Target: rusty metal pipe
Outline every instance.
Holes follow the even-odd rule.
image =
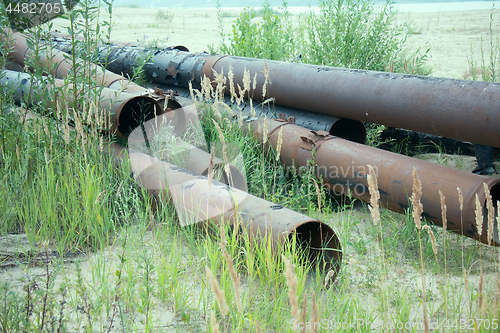
[[[100,47],[98,63],[106,66],[107,69],[115,73],[131,76],[136,65],[151,56],[150,60],[143,65],[143,72],[145,79],[153,83],[161,83],[164,89],[176,89],[188,87],[188,82],[192,81],[193,85],[199,88],[206,66],[212,62],[208,61],[205,66],[206,59],[218,58],[221,56],[185,52],[177,48],[172,48],[152,52],[147,49],[131,45],[123,46],[113,44]],[[299,109],[294,106],[286,108],[278,103],[270,107],[264,107],[259,110],[259,115],[266,115],[271,118],[277,117],[281,112],[287,117],[292,117],[301,126],[315,130],[326,130],[335,135],[357,142],[366,143],[366,130],[362,122],[330,115],[320,114],[315,114]],[[67,38],[55,36],[52,41],[52,45],[59,50],[66,52],[70,51]],[[250,115],[250,109],[249,105],[244,105],[242,111]],[[190,97],[189,91],[184,90],[182,94],[186,99]],[[257,101],[252,104],[257,107]]]
[[[314,160],[317,165],[316,172],[323,180],[323,184],[333,192],[339,194],[350,194],[356,198],[369,203],[370,198],[367,181],[368,165],[372,165],[377,173],[381,207],[382,206],[399,213],[404,213],[408,208],[413,185],[412,170],[415,168],[422,183],[422,192],[423,216],[437,225],[442,225],[439,189],[446,196],[448,229],[488,244],[487,234],[484,230],[481,238],[478,234],[475,223],[475,195],[477,194],[484,208],[486,200],[482,182],[487,184],[494,203],[500,199],[500,179],[477,175],[367,146],[331,136],[326,132],[315,132],[283,121],[267,120],[268,142],[276,149],[279,132],[282,128],[282,137],[281,160],[286,166],[307,167],[315,149]],[[258,140],[263,141],[264,120],[257,120],[250,124],[251,131]],[[461,215],[457,187],[462,190],[464,202],[464,209]],[[494,245],[500,245],[498,237],[498,226],[495,221]],[[482,229],[487,230],[486,220]]]
[[[148,93],[146,89],[124,78],[120,75],[111,72],[93,64],[89,64],[78,61],[80,65],[77,71],[77,75],[87,79],[90,74],[97,85],[117,90],[124,91],[131,93],[141,94]],[[57,78],[62,79],[66,78],[73,68],[72,62],[65,55],[65,53],[54,49],[44,50],[43,45],[38,52],[38,59],[45,68],[45,74],[49,74]],[[26,67],[26,59],[35,55],[34,51],[29,48],[27,40],[23,34],[7,29],[6,34],[0,34],[0,40],[6,43],[5,48],[8,52],[7,56],[22,67]],[[30,72],[34,69],[29,67]]]
[[[437,78],[403,74],[339,68],[273,61],[230,56],[224,56],[184,52],[177,50],[162,50],[153,55],[152,60],[143,67],[146,78],[151,82],[186,87],[190,80],[194,86],[200,86],[204,74],[214,81],[214,71],[218,73],[222,71],[227,75],[231,65],[234,75],[234,84],[243,86],[244,71],[248,69],[251,79],[257,74],[257,88],[253,93],[254,98],[262,100],[262,89],[265,79],[263,72],[267,65],[270,81],[267,87],[267,96],[276,98],[276,104],[337,117],[382,124],[391,127],[397,127],[491,146],[500,147],[500,136],[497,131],[500,126],[500,84],[495,83]],[[115,72],[126,73],[145,50],[135,47],[115,47],[108,55],[108,68]],[[230,94],[228,85],[225,93]]]
[[[257,88],[254,92],[254,96],[262,96],[262,88],[265,78],[263,72],[266,63],[271,81],[268,87],[268,95],[276,98],[276,103],[314,112],[332,115],[339,117],[403,128],[421,132],[493,146],[500,147],[500,136],[498,130],[500,126],[500,84],[495,83],[437,78],[421,76],[300,64],[227,56],[209,59],[204,66],[204,72],[212,81],[214,77],[213,71],[227,73],[231,65],[234,73],[234,83],[243,86],[244,70],[248,70],[251,78],[257,73]]]
[[[234,230],[248,233],[250,240],[259,242],[270,238],[273,252],[278,253],[283,245],[288,240],[292,240],[295,234],[300,247],[309,249],[309,263],[316,263],[320,261],[325,264],[322,268],[338,270],[342,259],[342,253],[339,240],[331,227],[319,221],[281,206],[253,196],[245,192],[215,181],[209,185],[206,177],[191,172],[187,170],[138,152],[128,151],[123,147],[116,144],[111,144],[111,151],[116,161],[131,171],[137,184],[147,190],[155,209],[170,202],[176,206],[181,226],[195,224],[204,229],[217,226],[221,223],[230,223]]]
[[[152,98],[140,95],[122,92],[107,88],[99,88],[99,103],[98,108],[107,112],[110,122],[110,129],[106,131],[126,139],[134,128],[138,127],[142,122],[152,119],[164,111],[158,102]],[[34,86],[31,86],[32,78],[30,74],[4,70],[0,76],[0,85],[7,86],[11,86],[14,90],[14,99],[18,104],[25,103],[29,105],[40,102],[48,97],[48,101],[53,108],[60,107],[65,107],[72,106],[74,102],[73,100],[72,85],[65,85],[63,80],[55,80],[55,88],[60,88],[51,90],[46,83],[34,80]],[[95,98],[89,94],[87,89],[81,89],[78,95],[89,103],[94,102]],[[48,91],[48,95],[44,96],[43,91]],[[30,100],[26,99],[30,96]]]

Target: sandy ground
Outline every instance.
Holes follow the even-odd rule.
[[[488,39],[490,30],[489,10],[469,10],[465,11],[450,11],[421,13],[399,12],[395,24],[407,24],[410,35],[407,43],[409,51],[414,51],[428,43],[432,57],[429,60],[429,66],[433,69],[431,76],[462,79],[469,77],[469,65],[468,58],[473,50],[475,60],[480,60],[481,38]],[[172,9],[164,8],[160,9],[144,8],[118,8],[114,10],[112,40],[120,43],[157,44],[161,46],[169,46],[184,45],[190,50],[196,52],[209,51],[209,45],[218,45],[220,41],[220,31],[218,27],[217,13],[216,9]],[[239,11],[234,10],[223,10],[225,16],[223,20],[226,33],[231,32],[231,26],[236,19]],[[495,37],[500,33],[500,21],[495,20],[492,27]],[[55,22],[57,28],[61,29],[65,21],[61,20]],[[159,18],[159,12],[173,19]],[[484,54],[490,53],[488,48]]]

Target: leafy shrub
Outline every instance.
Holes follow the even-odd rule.
[[[233,25],[232,35],[229,37],[230,45],[225,44],[225,35],[222,29],[222,16],[219,5],[218,15],[219,19],[222,39],[218,50],[210,47],[212,53],[218,52],[247,57],[260,58],[278,60],[289,60],[293,59],[295,51],[295,40],[293,34],[292,26],[286,2],[283,3],[283,6],[276,10],[270,7],[269,0],[265,0],[261,9],[257,11],[249,7],[244,9]],[[257,12],[262,15],[262,22],[255,22]]]
[[[408,55],[405,46],[408,34],[403,25],[393,26],[395,10],[389,0],[382,6],[375,6],[373,0],[324,0],[319,3],[319,13],[309,12],[304,20],[298,19],[298,26],[294,28],[286,1],[277,11],[270,8],[269,1],[265,0],[262,9],[263,13],[262,22],[257,22],[250,8],[245,9],[233,25],[232,33],[229,37],[229,45],[225,44],[226,36],[220,23],[221,41],[218,51],[232,55],[288,61],[295,60],[297,55],[301,55],[301,62],[340,67],[424,74],[429,72],[424,66],[428,56],[429,48],[424,51],[420,49]],[[219,22],[223,22],[219,6]]]

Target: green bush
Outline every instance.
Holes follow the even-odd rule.
[[[229,46],[225,44],[225,35],[220,24],[222,40],[218,50],[210,47],[212,53],[218,52],[247,57],[281,60],[289,60],[293,59],[295,50],[295,40],[293,34],[292,26],[286,2],[277,10],[271,8],[269,0],[265,0],[261,9],[256,10],[249,7],[244,9],[233,25],[232,36],[228,38],[230,42]],[[223,17],[219,7],[218,15],[220,23]],[[255,22],[256,16],[262,16],[262,22]]]
[[[405,72],[413,70],[421,73],[423,64],[426,60],[427,52],[422,55],[418,51],[409,57],[416,60],[408,69],[405,47],[407,36],[402,25],[393,26],[395,12],[390,1],[382,6],[375,6],[373,0],[325,0],[320,2],[320,9],[318,14],[312,13],[308,16],[305,49],[303,61],[314,64],[322,64],[330,66],[376,70],[389,70],[397,72]]]
[[[324,0],[319,3],[319,12],[315,13],[311,10],[304,19],[298,18],[298,24],[293,24],[285,1],[278,11],[271,8],[267,0],[262,5],[262,22],[257,22],[250,8],[245,9],[233,25],[232,35],[227,36],[222,29],[222,24],[218,25],[221,30],[221,41],[218,50],[212,48],[212,52],[216,51],[233,55],[277,60],[290,61],[301,55],[301,61],[306,63],[351,68],[411,73],[427,75],[429,71],[424,66],[428,56],[429,49],[421,50],[420,48],[412,53],[408,53],[405,47],[408,34],[402,25],[393,26],[395,10],[389,0],[382,6],[375,6],[373,0]],[[222,23],[222,18],[219,7],[219,19]],[[229,44],[225,44],[228,37]]]

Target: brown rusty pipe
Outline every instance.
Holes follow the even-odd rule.
[[[263,72],[267,65],[270,82],[267,87],[267,97],[274,97],[277,104],[313,112],[331,115],[338,117],[381,124],[391,127],[397,127],[490,146],[500,147],[500,137],[498,130],[500,126],[500,84],[495,83],[437,78],[403,74],[339,68],[238,57],[184,52],[177,50],[162,50],[154,54],[151,62],[145,64],[143,68],[145,76],[150,82],[186,87],[190,81],[198,88],[204,75],[214,81],[214,72],[228,74],[231,65],[234,75],[234,84],[243,86],[244,71],[248,69],[251,79],[257,74],[257,88],[253,93],[254,98],[262,100],[262,89],[265,79]],[[107,57],[109,64],[107,68],[118,73],[127,73],[146,50],[135,47],[112,47]],[[226,83],[226,93],[229,94],[229,85]]]
[[[107,88],[100,88],[99,104],[98,108],[107,112],[110,118],[110,129],[106,131],[126,139],[134,128],[138,127],[143,122],[152,119],[164,111],[158,102],[152,98],[145,96],[118,91]],[[52,107],[71,107],[74,102],[73,100],[72,85],[65,85],[63,80],[55,79],[55,87],[59,88],[52,91],[42,82],[35,81],[33,86],[31,85],[32,79],[30,74],[4,70],[0,80],[0,84],[6,86],[11,85],[14,90],[14,99],[18,104],[25,103],[29,105],[40,101],[45,98],[43,92],[49,89],[47,96]],[[79,94],[89,103],[94,102],[95,98],[83,90],[83,95]],[[26,100],[29,95],[31,100]]]
[[[422,192],[423,216],[437,225],[442,226],[439,190],[446,196],[448,229],[466,236],[488,244],[487,233],[483,231],[481,239],[477,232],[475,222],[475,195],[477,194],[482,205],[485,206],[486,198],[483,187],[483,181],[487,185],[494,203],[500,199],[500,179],[473,174],[356,143],[332,136],[325,132],[318,133],[283,121],[267,120],[268,142],[276,149],[279,132],[282,128],[281,162],[290,167],[293,163],[297,168],[309,166],[307,162],[312,158],[312,151],[315,150],[314,160],[317,165],[316,172],[323,180],[324,185],[336,194],[350,194],[354,197],[366,202],[370,201],[367,180],[368,165],[372,165],[377,174],[381,205],[395,212],[404,213],[408,208],[413,185],[412,170],[415,168],[422,183]],[[257,120],[250,124],[251,131],[258,140],[263,141],[264,120]],[[457,187],[462,190],[464,203],[463,213],[461,215]],[[498,226],[495,221],[494,245],[500,245],[498,234]],[[486,220],[482,230],[488,230]]]
[[[294,211],[251,195],[245,192],[214,181],[209,186],[207,177],[196,174],[187,170],[138,152],[130,151],[123,147],[112,143],[111,150],[116,162],[125,168],[128,174],[131,170],[137,184],[148,191],[154,208],[170,203],[176,206],[181,226],[195,224],[204,229],[217,226],[221,223],[230,223],[236,231],[247,232],[251,241],[260,241],[270,239],[273,252],[278,253],[283,245],[288,240],[292,240],[295,234],[300,247],[309,249],[309,255],[308,259],[310,263],[322,262],[321,268],[338,270],[342,259],[342,252],[339,240],[332,228],[321,222]]]
[[[122,77],[122,76],[103,69],[96,65],[92,64],[84,64],[79,60],[80,65],[78,75],[85,77],[89,75],[88,71],[92,71],[97,85],[117,90],[138,94],[148,93],[146,89]],[[42,45],[38,53],[39,60],[45,68],[45,74],[50,74],[57,78],[62,79],[66,78],[74,66],[65,54],[66,53],[53,49],[46,51]],[[18,32],[14,32],[9,29],[5,29],[6,34],[0,34],[0,40],[6,43],[5,49],[9,50],[8,57],[24,68],[26,65],[26,59],[35,56],[34,51],[29,48],[26,37],[22,34]],[[33,72],[33,67],[28,69]]]
[[[214,71],[228,73],[230,65],[233,69],[235,85],[243,86],[244,70],[248,70],[252,79],[257,73],[257,87],[253,96],[262,97],[262,88],[265,79],[263,72],[266,63],[271,82],[268,86],[268,96],[273,96],[278,104],[339,117],[403,128],[491,146],[500,147],[500,84],[495,83],[437,78],[421,76],[311,65],[228,56],[218,58],[214,56],[206,60],[203,72],[213,81]]]
[[[161,160],[172,163],[178,167],[184,168],[196,174],[208,176],[211,155],[207,151],[206,142],[201,127],[187,133],[190,129],[200,125],[197,120],[197,117],[190,118],[193,112],[197,112],[193,105],[187,107],[174,110],[155,118],[145,122],[141,127],[138,127],[131,132],[127,139],[129,149],[141,152],[151,154]],[[248,189],[244,173],[237,168],[236,166],[229,164],[229,174],[225,170],[225,164],[223,160],[215,156],[212,159],[215,180],[228,184],[238,189],[246,192]],[[195,141],[200,147],[193,145]],[[170,117],[171,113],[175,116]]]

